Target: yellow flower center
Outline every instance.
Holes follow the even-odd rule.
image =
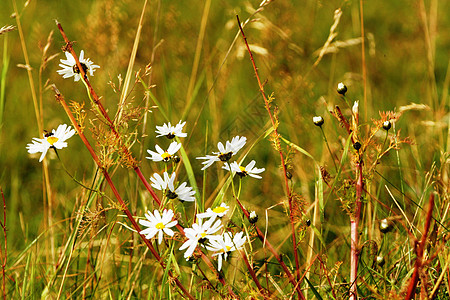
[[[51,144],[49,145],[52,145],[58,141],[58,138],[54,136],[49,136],[51,137],[47,137],[47,141]]]
[[[161,222],[159,223],[157,223],[155,227],[157,229],[164,229],[165,227],[165,225]]]
[[[201,233],[202,238],[204,238],[207,234],[204,232]]]
[[[239,170],[240,169],[242,173],[245,173],[246,171],[245,167],[241,166],[239,166]]]
[[[171,155],[167,152],[165,152],[161,155],[164,160],[167,160],[171,158]]]
[[[220,252],[223,253],[228,252],[232,249],[231,248],[230,246],[226,246],[226,250],[227,248],[226,252],[224,249],[220,249],[219,253]]]
[[[218,214],[221,213],[225,212],[227,209],[228,208],[220,206],[215,208],[214,207],[213,212]]]

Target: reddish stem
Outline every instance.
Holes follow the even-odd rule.
[[[427,238],[431,223],[432,216],[432,212],[434,207],[434,194],[432,193],[429,199],[429,205],[427,214],[425,226],[420,243],[419,244],[415,243],[416,258],[414,270],[412,277],[411,277],[407,292],[405,299],[406,300],[412,299],[414,296],[419,277],[419,273],[421,270],[423,265],[423,261],[424,257],[423,256]]]
[[[277,129],[277,122],[274,117],[270,109],[270,105],[268,100],[265,94],[263,85],[261,82],[258,72],[251,50],[249,46],[240,21],[238,15],[236,15],[238,23],[239,28],[242,35],[250,57],[252,64],[257,80],[259,88],[264,100],[265,106],[270,118],[274,132],[275,139],[276,143],[276,148],[278,149],[283,170],[286,191],[288,199],[289,207],[289,214],[292,233],[293,246],[294,256],[296,267],[297,280],[300,281],[300,267],[298,255],[294,221],[293,210],[292,196],[290,191],[289,182],[286,174],[287,174],[286,166],[285,162]]]
[[[254,271],[249,262],[245,252],[244,251],[240,251],[240,253],[248,269],[253,280],[257,286],[261,294],[264,298],[265,299],[269,299],[268,295],[267,295],[266,291],[261,285]]]

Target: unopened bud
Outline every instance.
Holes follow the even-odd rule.
[[[382,233],[387,233],[391,231],[392,231],[393,227],[392,221],[391,223],[388,219],[382,219],[380,222],[379,228]]]
[[[345,96],[346,91],[347,93],[347,88],[341,81],[339,84],[338,82],[337,92],[340,94]]]
[[[251,211],[250,214],[249,218],[249,222],[252,224],[256,223],[258,220],[258,216],[255,211]]]
[[[320,127],[321,126],[324,124],[324,121],[323,117],[319,116],[315,116],[314,118],[313,116],[313,122],[315,125]]]
[[[375,260],[378,266],[383,267],[385,263],[385,260],[383,256],[376,256],[376,259]]]
[[[385,121],[382,126],[384,130],[385,129],[387,132],[391,127],[391,122],[389,121]]]

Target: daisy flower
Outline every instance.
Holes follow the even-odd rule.
[[[229,253],[233,251],[241,249],[246,241],[246,237],[244,236],[244,232],[239,232],[233,237],[230,232],[226,232],[217,239],[211,240],[210,241],[209,245],[206,246],[206,248],[211,251],[217,252],[211,255],[214,256],[218,256],[218,269],[220,272],[222,265],[222,261],[227,259]]]
[[[234,162],[229,165],[227,164],[223,166],[223,168],[229,171],[231,166],[231,171],[236,173],[241,177],[249,176],[254,178],[261,179],[262,177],[256,174],[262,173],[266,169],[264,168],[255,168],[255,164],[256,164],[255,160],[253,160],[245,167],[244,167],[240,165],[236,162]]]
[[[172,142],[169,146],[169,148],[165,151],[158,145],[155,146],[156,152],[149,150],[146,151],[151,155],[151,157],[147,157],[145,158],[150,159],[156,162],[161,161],[167,162],[174,158],[174,154],[181,148],[181,144],[176,142]]]
[[[170,199],[174,199],[178,198],[180,201],[185,202],[183,201],[192,202],[196,200],[194,196],[195,192],[192,187],[187,187],[187,183],[185,181],[175,189],[174,184],[176,175],[175,171],[169,178],[168,172],[164,172],[163,177],[156,173],[150,178],[151,183],[152,182],[151,186],[158,190],[162,190],[166,191],[166,196]]]
[[[65,51],[66,59],[67,60],[61,59],[61,64],[58,65],[64,69],[58,70],[57,69],[57,73],[63,76],[63,78],[69,78],[73,76],[75,81],[79,81],[81,78],[81,73],[72,54]],[[96,68],[100,68],[100,66],[96,65],[88,58],[84,58],[84,52],[82,49],[79,57],[79,61],[85,73],[93,76]]]
[[[200,218],[204,218],[217,217],[221,218],[222,217],[228,212],[229,208],[226,204],[222,202],[221,205],[213,209],[209,208],[208,208],[206,212],[197,214],[197,217]]]
[[[65,124],[60,124],[56,130],[56,132],[54,128],[51,132],[44,133],[42,139],[37,138],[33,138],[31,143],[27,144],[28,153],[35,153],[42,152],[42,155],[40,156],[39,163],[43,160],[49,148],[60,149],[67,147],[67,143],[65,141],[71,137],[75,134],[75,130]]]
[[[217,239],[218,235],[214,235],[222,226],[221,221],[217,220],[214,224],[215,216],[204,223],[203,224],[202,219],[198,219],[197,223],[193,224],[192,228],[185,228],[185,235],[187,239],[179,249],[180,250],[188,249],[184,254],[184,258],[189,259],[192,255],[199,242],[202,244],[207,240],[211,241]]]
[[[230,141],[226,141],[225,147],[220,141],[218,144],[218,148],[219,152],[213,152],[214,155],[207,155],[204,157],[197,157],[197,159],[202,159],[206,160],[201,164],[205,164],[201,170],[204,170],[210,166],[217,161],[227,161],[241,149],[245,145],[246,141],[246,137],[242,137],[236,136]]]
[[[169,210],[165,209],[161,216],[158,210],[154,210],[153,215],[149,210],[145,215],[148,220],[139,220],[139,223],[144,226],[149,227],[139,232],[143,235],[148,239],[152,239],[158,233],[158,244],[161,244],[163,237],[163,233],[173,237],[174,233],[170,228],[176,225],[178,221],[172,221],[174,214],[170,208]]]
[[[182,130],[186,122],[181,123],[181,120],[177,125],[173,126],[172,126],[170,122],[168,124],[164,123],[163,126],[156,126],[157,130],[155,131],[158,135],[155,137],[165,136],[170,139],[172,139],[176,136],[181,137],[186,137],[188,133],[183,133]]]

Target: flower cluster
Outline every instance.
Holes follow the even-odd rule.
[[[242,231],[234,235],[230,232],[226,231],[219,234],[218,233],[223,227],[220,219],[228,213],[229,207],[225,203],[220,203],[222,204],[214,209],[208,208],[206,212],[197,214],[197,222],[192,225],[192,227],[184,229],[186,239],[178,250],[185,250],[184,254],[184,258],[188,259],[193,256],[195,249],[199,246],[213,252],[212,256],[218,256],[218,270],[220,271],[222,266],[223,260],[227,260],[229,254],[234,251],[242,249],[246,241],[246,237]],[[162,214],[156,209],[152,214],[149,210],[145,215],[146,219],[139,220],[139,223],[148,228],[146,228],[139,233],[143,235],[148,239],[151,239],[158,235],[158,244],[162,243],[164,234],[173,237],[174,233],[170,228],[177,225],[177,221],[173,220],[174,214],[172,210],[165,209]]]
[[[179,249],[180,250],[185,250],[184,256],[187,260],[192,256],[195,250],[199,245],[213,252],[212,256],[218,256],[218,270],[221,270],[223,260],[227,260],[229,254],[233,251],[241,249],[245,243],[246,239],[244,232],[240,232],[234,235],[230,232],[227,231],[217,234],[223,226],[220,220],[229,210],[229,206],[222,202],[221,205],[213,209],[208,208],[206,212],[197,214],[197,223],[194,223],[191,228],[186,228],[185,233],[187,239]],[[204,221],[206,218],[210,218],[208,220]]]
[[[155,147],[156,152],[149,150],[146,151],[152,156],[145,158],[152,160],[156,162],[162,161],[167,162],[171,161],[173,159],[176,163],[180,159],[175,155],[181,147],[180,143],[173,141],[165,152],[158,144]],[[176,137],[186,137],[187,133],[182,132],[184,126],[186,122],[180,122],[176,126],[172,126],[170,122],[167,124],[163,124],[163,126],[156,126],[157,130],[155,131],[158,135],[156,137],[166,136],[168,139],[172,139]]]
[[[185,181],[176,188],[175,187],[175,183],[176,173],[174,172],[170,175],[165,171],[162,176],[155,172],[150,179],[151,185],[155,189],[163,191],[166,197],[171,200],[176,199],[180,200],[182,202],[191,202],[195,201],[194,192],[192,187],[188,187]],[[175,162],[179,162],[179,158],[175,155],[181,147],[181,143],[174,141],[169,144],[168,150],[164,151],[159,145],[154,146],[156,151],[146,150],[151,156],[146,158],[156,162],[168,162],[172,160]],[[175,137],[185,137],[188,135],[182,132],[184,126],[186,122],[179,122],[176,126],[172,126],[170,122],[161,126],[156,126],[157,130],[154,132],[158,133],[157,137],[164,136],[171,140]]]
[[[184,258],[188,259],[193,256],[198,246],[214,253],[211,255],[218,258],[218,268],[220,272],[224,260],[226,261],[230,253],[243,248],[247,238],[243,232],[233,233],[225,230],[221,220],[229,211],[230,207],[226,203],[222,203],[214,208],[209,208],[204,212],[199,213],[195,216],[196,222],[189,228],[184,229],[185,239],[178,250],[184,251]],[[246,137],[235,136],[231,141],[226,141],[225,145],[219,142],[217,146],[219,151],[196,159],[204,159],[202,171],[216,162],[224,162],[223,168],[242,177],[249,176],[256,178],[262,178],[258,175],[266,169],[254,167],[257,163],[253,160],[244,167],[236,162],[228,162],[236,153],[246,145]],[[144,228],[138,232],[147,239],[156,239],[160,245],[165,236],[173,237],[175,233],[171,228],[178,224],[173,210],[165,208],[161,211],[157,209],[145,212],[145,218],[138,221]],[[180,183],[176,182],[176,173],[173,169],[169,174],[166,165],[163,174],[154,173],[150,179],[152,188],[162,191],[167,200],[177,199],[182,202],[195,202],[195,192],[192,187],[188,187],[186,182]],[[67,140],[75,134],[75,130],[63,123],[49,133],[45,132],[42,139],[33,138],[32,142],[26,146],[29,153],[42,153],[39,161],[42,161],[50,148],[59,149],[67,147]],[[65,52],[66,59],[61,59],[59,65],[62,69],[56,71],[64,78],[69,78],[73,77],[75,82],[83,79],[81,73],[93,76],[96,69],[101,68],[83,55],[85,51],[81,50],[77,64],[76,58],[70,52]],[[181,161],[176,154],[183,145],[177,141],[171,141],[166,149],[156,144],[155,151],[147,150],[149,156],[145,158],[156,162],[162,162],[167,163],[171,161],[177,163]],[[170,140],[176,137],[181,138],[188,136],[183,131],[186,122],[179,121],[174,127],[170,122],[161,126],[156,126],[156,137],[165,137]]]
[[[185,181],[175,189],[175,180],[176,174],[174,171],[170,177],[165,171],[162,178],[158,173],[154,173],[150,180],[152,182],[151,186],[158,190],[164,191],[167,198],[172,199],[178,199],[182,202],[186,201],[191,202],[196,201],[194,196],[195,192],[192,187],[187,187],[187,183]]]

